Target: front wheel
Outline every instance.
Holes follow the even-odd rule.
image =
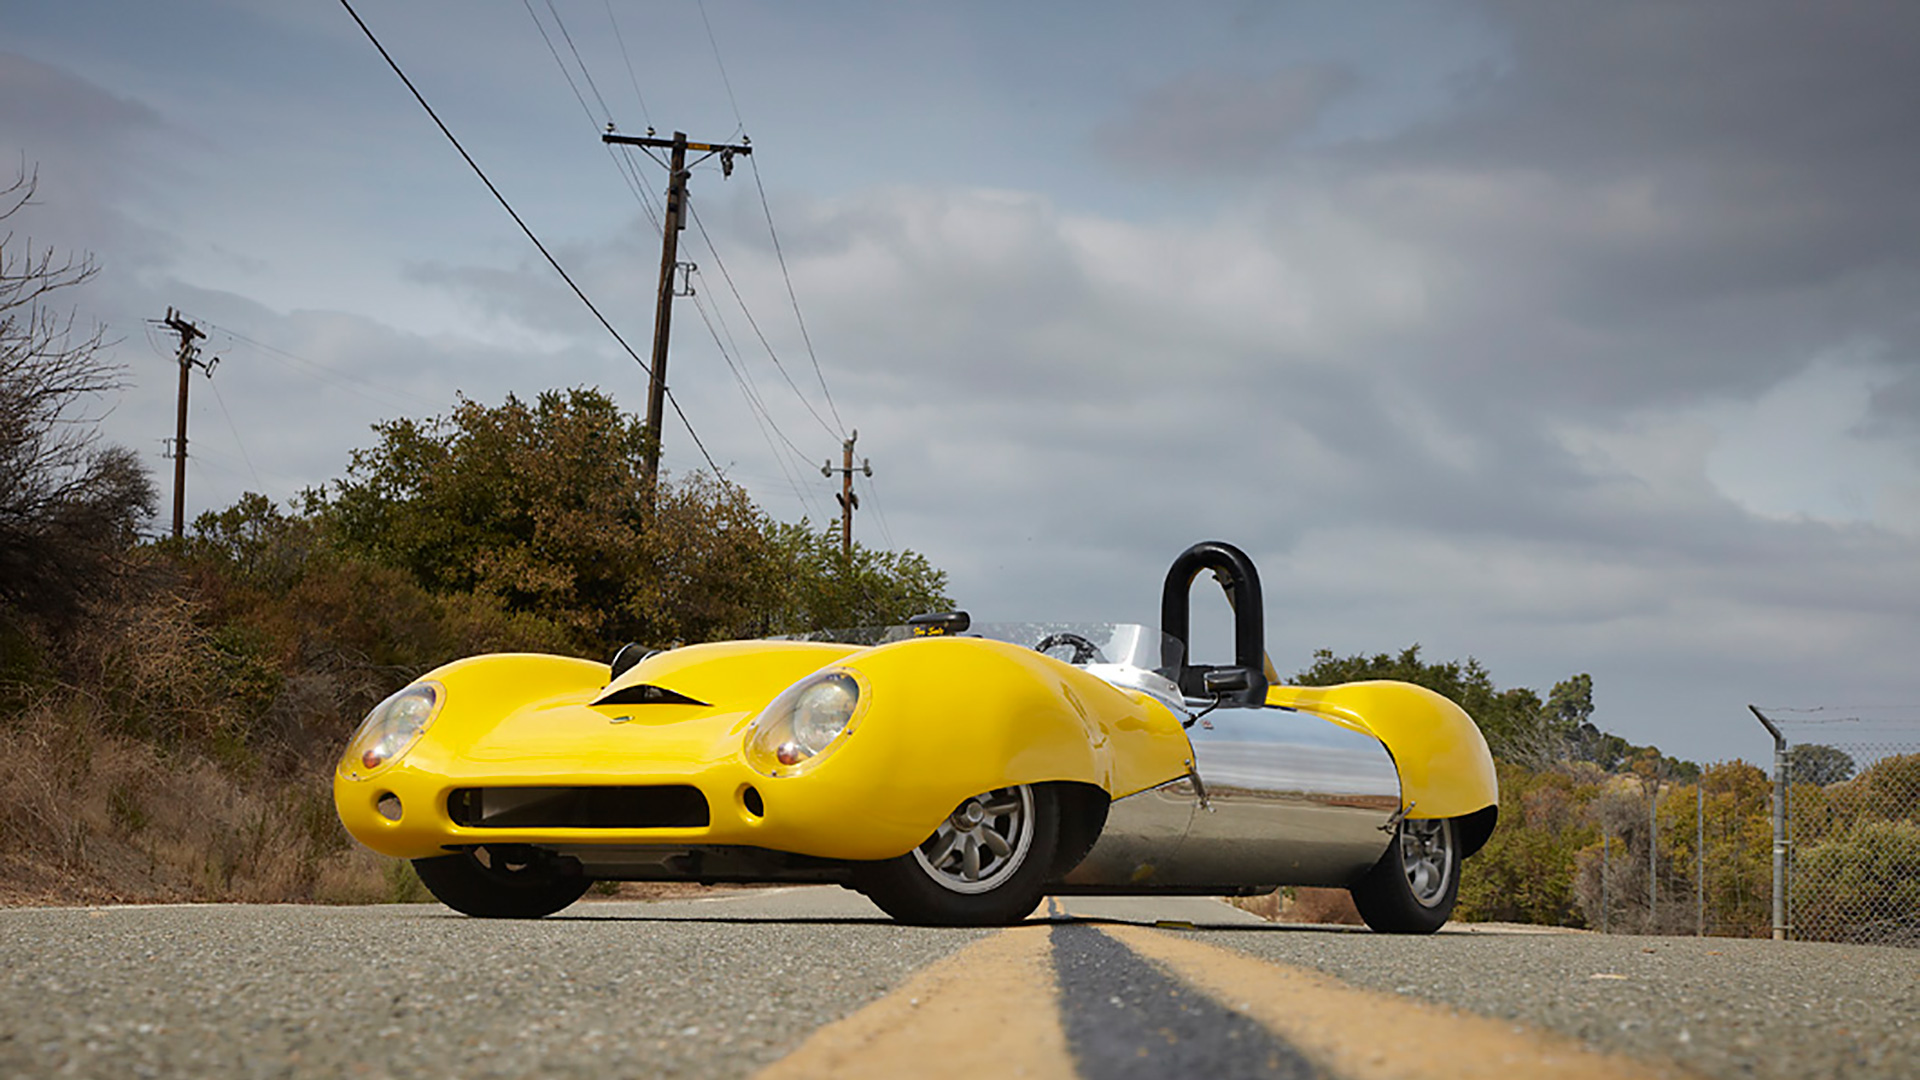
[[[862,865],[855,885],[886,913],[905,924],[948,926],[1002,926],[1021,920],[1038,905],[1057,854],[1060,831],[1060,802],[1055,788],[1044,785],[1012,785],[965,799],[920,847],[893,859]]]
[[[1377,932],[1411,934],[1436,932],[1448,919],[1457,899],[1461,858],[1458,828],[1452,819],[1403,819],[1385,853],[1372,869],[1349,888],[1356,906],[1367,925]]]
[[[473,917],[530,919],[543,917],[564,909],[583,896],[593,882],[586,877],[558,875],[547,862],[512,848],[481,848],[438,857],[413,860],[414,869],[427,889],[446,906]]]

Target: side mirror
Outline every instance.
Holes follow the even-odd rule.
[[[970,615],[963,611],[929,613],[914,615],[906,621],[914,636],[943,636],[956,635],[964,632],[970,627]]]
[[[1250,669],[1243,667],[1221,667],[1205,671],[1203,678],[1203,685],[1207,694],[1216,697],[1248,691],[1253,687],[1253,674]]]

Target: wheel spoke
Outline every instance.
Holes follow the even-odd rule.
[[[936,831],[933,849],[925,853],[927,863],[939,869],[952,853],[962,835],[949,825],[944,824]]]
[[[1017,793],[1007,791],[1002,798],[996,801],[985,803],[984,808],[987,814],[994,817],[1008,815],[1018,814],[1023,807]]]
[[[1001,858],[1005,858],[1011,854],[1012,848],[1006,839],[998,833],[990,829],[983,829],[980,833],[980,839],[993,854]]]
[[[977,835],[970,833],[965,837],[963,852],[963,877],[970,882],[978,882],[980,875],[980,844]]]
[[[1401,864],[1411,895],[1421,904],[1429,906],[1439,902],[1450,886],[1455,864],[1451,831],[1447,821],[1439,819],[1403,822],[1400,839]]]
[[[1409,879],[1412,890],[1416,895],[1424,897],[1428,895],[1432,889],[1434,876],[1432,867],[1430,863],[1422,862],[1409,867]]]

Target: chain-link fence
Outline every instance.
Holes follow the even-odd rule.
[[[1766,710],[1784,745],[1785,847],[1785,920],[1787,935],[1794,939],[1920,946],[1920,721],[1883,719],[1829,710]]]
[[[1770,902],[1768,780],[1762,769],[1740,761],[1709,765],[1696,776],[1681,778],[1650,774],[1610,776],[1583,810],[1600,835],[1580,851],[1575,867],[1574,900],[1584,925],[1604,932],[1766,937],[1770,923]]]
[[[1647,752],[1611,764],[1563,759],[1542,765],[1501,762],[1501,827],[1462,879],[1462,918],[1549,923],[1616,933],[1759,937],[1920,946],[1920,716],[1889,719],[1838,710],[1753,710],[1774,737],[1775,753],[1759,761],[1731,760],[1700,766]]]

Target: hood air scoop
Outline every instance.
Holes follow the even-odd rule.
[[[635,684],[618,689],[590,703],[592,706],[661,704],[706,706],[710,704],[658,686],[643,684]]]

